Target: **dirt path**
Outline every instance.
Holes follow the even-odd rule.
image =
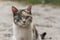
[[[47,32],[46,39],[47,40],[60,40],[60,9],[51,7],[52,6],[47,6],[43,7],[40,5],[34,5],[32,8],[33,18],[33,22],[37,28],[38,31],[41,35],[43,32]],[[13,32],[12,34],[12,26],[13,20],[12,15],[11,6],[15,6],[19,9],[27,7],[28,6],[23,6],[20,4],[16,2],[7,1],[3,2],[0,1],[0,40],[9,40],[12,36]],[[49,37],[52,37],[52,39],[49,39]]]

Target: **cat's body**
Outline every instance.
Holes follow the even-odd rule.
[[[12,6],[13,17],[14,21],[13,26],[13,40],[38,40],[39,36],[38,38],[38,33],[35,27],[33,26],[32,21],[31,6],[30,6],[26,9],[18,10],[16,7]]]
[[[32,27],[25,28],[21,28],[17,26],[14,24],[13,25],[13,35],[14,33],[13,38],[15,40],[32,40],[31,36],[32,37],[31,35],[31,31],[33,30],[29,29]]]

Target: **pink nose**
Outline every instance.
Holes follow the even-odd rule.
[[[26,19],[23,19],[24,24],[26,21]]]
[[[26,19],[21,19],[24,21],[26,21]]]

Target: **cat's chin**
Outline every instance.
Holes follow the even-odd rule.
[[[22,25],[22,27],[27,27],[29,25]]]
[[[28,25],[17,25],[20,27],[28,27]]]
[[[21,26],[24,27],[28,27],[26,26]]]

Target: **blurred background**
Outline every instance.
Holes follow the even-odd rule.
[[[11,9],[12,6],[14,6],[18,9],[24,9],[28,7],[30,5],[32,5],[32,9],[31,12],[32,10],[33,22],[38,31],[39,35],[43,34],[45,31],[47,33],[44,40],[60,40],[60,0],[0,0],[0,40],[11,40],[13,35],[13,30],[12,32],[13,28],[13,18],[12,14],[13,16]]]

